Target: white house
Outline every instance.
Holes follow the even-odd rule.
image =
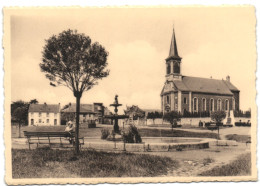
[[[49,104],[43,103],[45,104],[30,104],[28,112],[28,126],[57,126],[61,124],[60,121],[60,104]]]

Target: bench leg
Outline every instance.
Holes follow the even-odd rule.
[[[63,146],[62,141],[60,136],[60,147],[62,147]]]
[[[48,135],[49,145],[50,149],[51,147],[51,145],[49,136]]]
[[[31,149],[30,146],[30,137],[28,137],[27,140],[29,148],[29,151]]]

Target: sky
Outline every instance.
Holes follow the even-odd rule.
[[[160,109],[160,93],[165,80],[165,60],[168,56],[172,31],[174,25],[179,54],[182,58],[181,74],[190,76],[220,79],[225,79],[228,74],[231,78],[231,82],[240,90],[240,108],[245,111],[255,103],[255,75],[256,65],[255,22],[254,7],[224,7],[220,8],[214,7],[179,7],[177,8],[120,8],[56,9],[48,10],[40,9],[33,11],[29,9],[25,11],[16,10],[11,19],[11,101],[36,99],[41,103],[60,103],[64,105],[70,102],[75,104],[75,98],[70,90],[66,87],[53,87],[49,85],[49,81],[41,71],[39,65],[42,59],[42,52],[46,39],[68,29],[74,29],[89,36],[93,42],[97,41],[106,48],[109,53],[108,62],[109,76],[99,81],[99,84],[83,94],[81,103],[102,102],[107,106],[114,101],[114,95],[119,94],[119,102],[124,106],[137,105],[144,109]]]

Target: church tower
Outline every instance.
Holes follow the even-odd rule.
[[[174,28],[173,27],[173,32],[171,41],[169,55],[166,59],[166,80],[168,80],[169,81],[178,79],[181,80],[181,59],[182,59],[178,54],[177,43],[176,41]]]

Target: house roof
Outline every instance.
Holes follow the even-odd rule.
[[[220,80],[208,78],[194,77],[186,76],[182,76],[182,80],[173,80],[173,82],[176,88],[181,91],[187,91],[203,93],[208,93],[226,95],[232,95],[234,94],[230,91],[239,91],[231,82],[224,80]]]
[[[94,108],[92,104],[80,104],[80,113],[95,113],[94,110]],[[76,105],[77,104],[73,103],[71,104],[70,104],[68,108],[62,110],[61,112],[75,113],[76,111]]]
[[[60,110],[60,105],[58,104],[30,104],[28,112],[49,112],[58,113]]]

